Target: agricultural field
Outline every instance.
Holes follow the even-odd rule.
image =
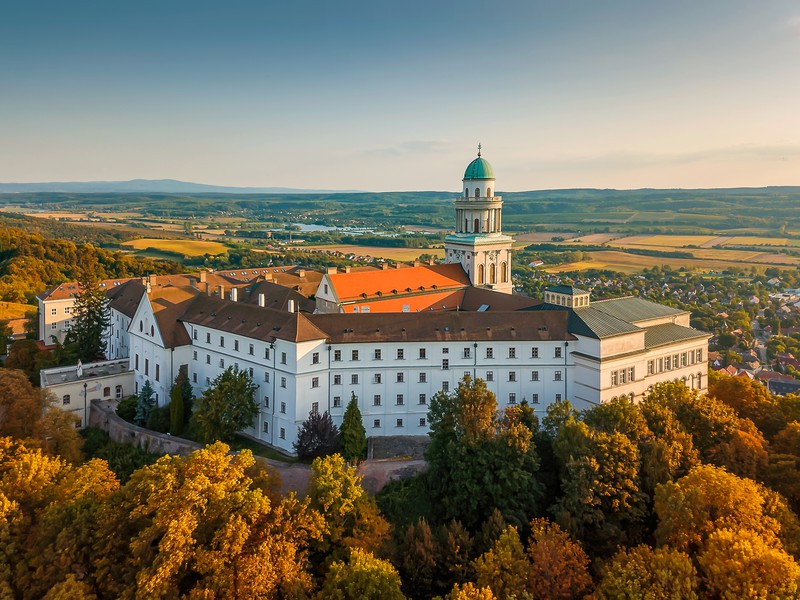
[[[144,251],[150,249],[163,252],[167,252],[187,256],[202,256],[206,254],[217,255],[225,253],[227,249],[224,245],[218,242],[197,240],[177,240],[153,238],[142,238],[123,243],[123,246],[139,251]]]
[[[312,246],[297,246],[292,249],[300,251],[317,250],[324,250],[332,252],[340,252],[345,255],[352,254],[360,256],[369,256],[394,261],[412,261],[417,258],[422,254],[429,254],[438,258],[444,258],[444,249],[410,248],[393,248],[369,246],[347,245],[316,245]]]
[[[24,317],[28,312],[35,311],[36,307],[32,305],[12,302],[0,302],[0,319],[11,319]]]
[[[688,235],[639,235],[637,236],[631,236],[618,239],[613,242],[614,245],[625,246],[634,244],[638,245],[674,248],[683,248],[689,246],[700,246],[710,242],[718,236]]]

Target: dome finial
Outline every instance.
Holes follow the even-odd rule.
[[[480,142],[478,145],[478,151],[477,155],[480,159],[481,155],[481,149],[482,147]]]

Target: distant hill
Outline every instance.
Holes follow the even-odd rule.
[[[326,193],[355,193],[359,190],[323,190],[274,187],[233,187],[202,184],[169,179],[155,180],[135,179],[127,181],[56,182],[26,183],[0,183],[0,193],[34,193],[38,192],[65,193],[152,193],[187,194],[206,193],[243,194],[268,193],[293,194]]]

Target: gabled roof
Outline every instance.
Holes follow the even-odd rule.
[[[72,281],[60,284],[44,292],[37,294],[38,298],[44,301],[49,301],[66,299],[74,297],[80,293],[80,283]],[[130,278],[121,278],[117,279],[108,279],[98,282],[98,287],[105,290],[110,290],[126,282]]]
[[[190,344],[191,340],[184,327],[178,322],[178,318],[186,309],[195,297],[201,294],[198,289],[190,287],[181,287],[165,286],[165,287],[153,290],[148,295],[158,326],[162,336],[165,348],[172,348]]]
[[[461,310],[470,311],[477,311],[482,307],[487,307],[483,310],[494,311],[513,311],[525,309],[537,305],[542,304],[542,300],[537,300],[526,296],[504,293],[485,288],[474,287],[470,286],[464,291],[464,295],[461,306]]]
[[[585,294],[589,291],[578,288],[574,286],[570,285],[560,284],[562,285],[548,286],[544,290],[556,293],[572,295],[575,294]]]
[[[423,265],[412,267],[329,274],[328,278],[340,303],[387,296],[397,296],[435,290],[452,290],[467,287],[470,283],[468,277],[460,264],[446,264],[442,265]]]
[[[134,316],[142,297],[145,292],[145,287],[139,279],[131,279],[119,286],[108,291],[107,296],[110,302],[109,306],[130,318]]]
[[[695,339],[707,339],[711,336],[706,333],[692,328],[670,323],[667,324],[657,325],[645,328],[645,347],[648,349],[690,340]]]
[[[568,312],[568,330],[574,334],[597,339],[601,339],[641,331],[641,329],[627,322],[594,309],[594,305],[577,309],[546,303],[523,309],[526,311],[547,311]]]
[[[258,305],[260,293],[264,295],[265,307],[286,311],[288,306],[289,300],[293,300],[299,311],[313,313],[316,305],[315,301],[305,296],[296,290],[271,282],[262,280],[250,286],[250,292],[245,301],[250,304],[254,304]]]

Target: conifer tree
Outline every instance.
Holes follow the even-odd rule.
[[[354,392],[346,409],[341,427],[342,447],[342,455],[348,462],[365,458],[367,449],[366,431],[363,425],[362,417]]]
[[[106,342],[104,332],[110,321],[109,311],[105,293],[98,285],[97,281],[88,276],[84,276],[79,283],[80,293],[76,296],[72,316],[72,325],[66,337],[65,344],[73,347],[79,359],[84,362],[91,362],[104,356],[106,348]]]
[[[184,408],[182,388],[182,381],[183,377],[180,372],[170,393],[170,433],[173,435],[180,435],[183,433],[184,421]]]
[[[154,394],[153,388],[149,380],[146,380],[138,395],[136,408],[135,421],[136,424],[142,426],[146,426],[149,416],[155,405]]]

